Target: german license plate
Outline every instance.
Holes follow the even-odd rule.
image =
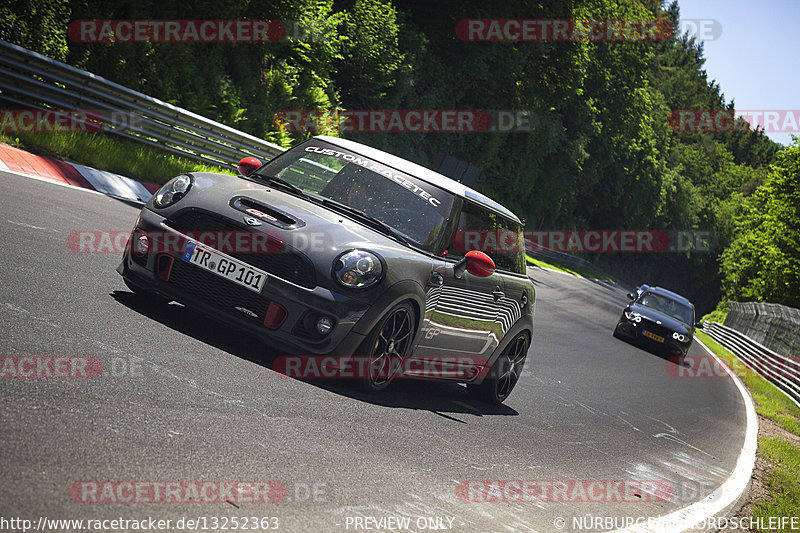
[[[648,331],[645,330],[641,333],[645,336],[657,342],[662,343],[665,341],[664,337],[660,336]]]
[[[199,243],[190,242],[185,249],[182,259],[187,262],[220,276],[255,292],[260,292],[265,284],[267,275],[263,272],[253,268],[243,262],[206,247]]]

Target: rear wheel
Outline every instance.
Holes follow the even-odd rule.
[[[360,386],[371,393],[386,389],[401,370],[403,361],[409,353],[414,335],[415,323],[415,315],[412,305],[406,301],[394,307],[390,312],[385,315],[363,342],[356,356],[368,358],[366,367],[367,375],[359,380]]]
[[[467,384],[468,391],[476,397],[493,404],[500,404],[507,398],[519,380],[526,360],[529,343],[527,334],[521,332],[505,349],[492,367],[487,377],[479,385]]]

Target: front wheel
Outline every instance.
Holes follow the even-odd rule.
[[[479,385],[467,384],[468,391],[474,396],[492,404],[500,404],[507,398],[517,383],[522,372],[527,355],[529,344],[527,333],[520,333],[505,349],[492,367],[487,377]]]
[[[412,305],[406,301],[394,307],[390,312],[385,315],[363,342],[356,356],[367,358],[367,375],[359,379],[360,386],[369,392],[376,392],[384,390],[401,371],[404,358],[409,354],[414,335],[415,325],[415,315]]]

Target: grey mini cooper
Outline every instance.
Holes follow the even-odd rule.
[[[307,140],[263,165],[253,158],[242,159],[238,176],[191,172],[175,177],[160,189],[140,212],[118,271],[131,291],[145,298],[174,300],[262,337],[275,354],[294,354],[295,359],[283,359],[287,369],[304,369],[307,378],[327,364],[335,376],[354,378],[371,392],[383,389],[396,377],[449,380],[466,383],[470,392],[491,403],[503,402],[519,379],[533,336],[534,286],[527,276],[521,222],[511,211],[476,191],[417,164],[352,141],[322,136]]]

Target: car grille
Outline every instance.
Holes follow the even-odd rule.
[[[314,266],[309,260],[286,244],[283,250],[277,253],[241,253],[224,251],[229,255],[259,269],[278,277],[307,288],[314,288],[316,284],[316,276]],[[169,223],[170,227],[182,232],[223,231],[237,232],[246,231],[252,231],[224,218],[201,211],[189,211],[181,214]]]
[[[258,294],[230,282],[219,276],[203,270],[180,259],[175,258],[169,278],[169,283],[204,302],[217,308],[238,312],[242,318],[261,324],[265,317],[269,302]],[[258,316],[254,317],[242,311],[236,309],[237,307],[246,309]]]

